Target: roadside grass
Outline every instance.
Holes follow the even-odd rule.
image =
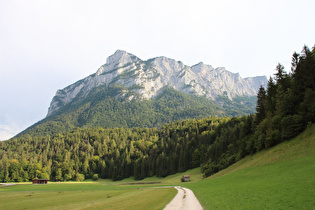
[[[292,140],[282,143],[272,148],[247,157],[228,168],[210,177],[199,182],[186,184],[186,187],[192,189],[204,208],[207,209],[315,209],[315,198],[314,200],[315,191],[315,124],[300,135]]]

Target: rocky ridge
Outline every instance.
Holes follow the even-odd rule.
[[[156,97],[165,86],[169,86],[180,92],[198,95],[203,95],[210,99],[216,100],[217,96],[224,95],[232,99],[236,96],[241,96],[246,95],[251,96],[256,95],[260,86],[266,86],[267,82],[266,76],[262,76],[245,78],[241,78],[239,74],[227,71],[224,67],[214,68],[210,65],[206,65],[201,62],[191,67],[186,65],[179,61],[165,57],[158,57],[143,61],[134,55],[122,50],[117,50],[114,54],[107,58],[106,64],[100,67],[97,72],[61,90],[58,90],[50,105],[47,116],[54,114],[57,110],[73,101],[74,99],[85,98],[93,88],[100,86],[108,87],[114,85],[120,85],[126,87],[126,91],[134,91],[140,94],[143,99],[150,99]]]

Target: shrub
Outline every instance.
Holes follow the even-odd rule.
[[[76,174],[75,182],[76,181],[84,181],[85,177],[84,174]]]
[[[94,174],[92,178],[94,181],[98,180],[98,174]]]

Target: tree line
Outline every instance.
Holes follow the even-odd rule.
[[[201,119],[192,119],[176,121],[171,123],[165,124],[159,128],[103,128],[99,127],[89,128],[76,128],[70,131],[63,131],[55,134],[37,135],[22,135],[7,141],[0,142],[0,182],[27,181],[37,178],[44,178],[56,181],[74,180],[78,181],[98,177],[119,180],[133,176],[137,180],[152,176],[165,177],[165,176],[200,166],[205,178],[225,168],[248,155],[272,146],[296,136],[308,125],[315,121],[315,49],[311,51],[305,46],[300,54],[294,53],[292,59],[292,67],[290,73],[286,72],[281,64],[277,65],[275,76],[270,78],[266,88],[260,87],[257,97],[256,114],[250,114],[245,116],[229,118],[225,117],[213,117]]]

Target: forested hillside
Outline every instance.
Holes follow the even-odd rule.
[[[187,94],[177,91],[170,87],[165,87],[162,93],[153,99],[143,99],[129,87],[128,94],[124,94],[127,88],[119,85],[115,85],[110,87],[101,86],[94,89],[87,97],[82,100],[75,100],[59,110],[54,114],[37,123],[18,135],[18,138],[26,134],[33,136],[58,134],[60,132],[65,132],[70,131],[78,127],[85,128],[101,127],[104,128],[114,128],[153,127],[160,128],[163,124],[191,118],[201,118],[213,116],[240,116],[255,112],[256,96],[237,96],[232,102],[227,96],[222,96],[218,98],[220,105],[216,102],[205,97]]]
[[[292,59],[292,68],[290,73],[286,73],[280,63],[276,68],[275,78],[270,78],[266,89],[261,87],[257,97],[256,114],[230,118],[222,118],[214,117],[210,118],[182,120],[163,125],[160,129],[154,128],[75,128],[70,131],[65,131],[50,135],[39,130],[34,130],[29,134],[25,134],[8,141],[0,142],[0,182],[19,181],[26,181],[35,178],[47,178],[51,180],[80,180],[99,177],[117,180],[132,176],[137,179],[155,175],[162,177],[196,167],[201,166],[205,176],[209,176],[230,165],[249,154],[268,148],[295,136],[305,129],[308,124],[314,123],[315,119],[315,48],[311,52],[306,46],[300,54],[294,53]],[[87,113],[85,119],[90,119]],[[179,102],[177,107],[184,104]],[[167,97],[164,101],[168,103]]]

